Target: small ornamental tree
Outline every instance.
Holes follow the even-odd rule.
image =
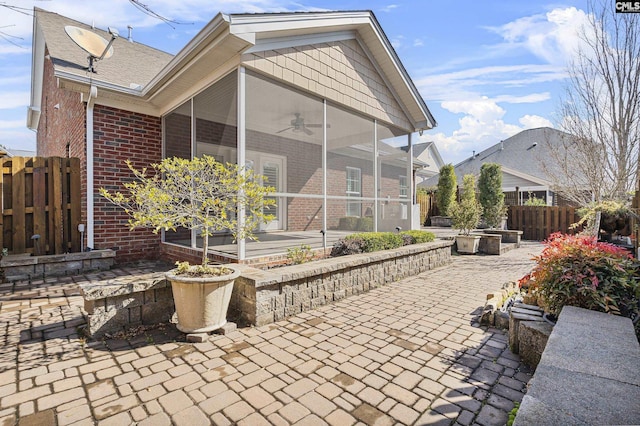
[[[452,164],[446,164],[440,169],[437,187],[436,200],[439,211],[442,216],[450,216],[450,207],[456,200],[456,194],[457,178]]]
[[[490,228],[494,228],[500,224],[506,211],[504,203],[504,194],[502,188],[502,174],[501,165],[494,163],[486,163],[482,165],[478,182],[479,196],[479,201],[483,210],[483,216],[486,223]]]
[[[131,229],[142,227],[151,228],[155,234],[161,230],[175,230],[181,228],[199,232],[203,240],[203,252],[200,273],[215,273],[214,268],[207,268],[208,259],[207,254],[209,238],[214,232],[228,230],[235,238],[246,238],[255,239],[253,231],[260,223],[272,220],[273,216],[264,214],[263,208],[276,204],[275,200],[267,197],[274,192],[274,188],[262,185],[266,178],[233,164],[223,164],[218,162],[211,156],[204,155],[191,160],[174,157],[165,159],[158,164],[151,164],[152,174],[145,168],[139,171],[133,167],[130,161],[126,162],[135,179],[123,185],[127,193],[107,191],[104,187],[99,190],[100,194],[113,203],[123,208],[130,217],[129,224]],[[238,215],[234,214],[239,209],[244,209],[245,213],[243,222],[239,224]],[[187,272],[183,263],[178,269]]]
[[[475,184],[475,175],[468,174],[463,177],[463,186],[460,203],[454,202],[450,209],[450,214],[452,218],[452,223],[453,227],[460,230],[462,235],[469,235],[471,231],[477,226],[480,220],[482,212],[482,207],[476,199]]]

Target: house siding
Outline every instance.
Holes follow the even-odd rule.
[[[122,209],[112,204],[98,194],[98,190],[103,187],[112,190],[121,190],[124,182],[131,180],[132,175],[124,160],[131,160],[134,167],[140,169],[161,161],[162,155],[161,118],[97,105],[94,109],[94,233],[95,248],[106,249],[110,248],[116,250],[116,262],[120,263],[131,262],[143,259],[156,259],[160,253],[160,235],[145,229],[129,231],[128,217]]]
[[[243,55],[242,60],[243,65],[256,70],[340,104],[369,115],[385,122],[393,124],[403,129],[412,130],[412,126],[380,75],[356,40],[346,40],[252,53]]]

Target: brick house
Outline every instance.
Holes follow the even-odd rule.
[[[83,219],[86,224],[87,248],[115,248],[119,263],[151,258],[196,256],[201,244],[199,235],[177,231],[155,235],[147,230],[128,230],[126,215],[98,195],[98,188],[118,189],[131,176],[123,161],[129,158],[138,169],[165,157],[211,155],[220,161],[244,164],[267,176],[276,190],[277,205],[271,212],[276,218],[261,229],[264,241],[279,240],[290,246],[305,243],[305,233],[326,239],[361,223],[363,229],[382,231],[415,227],[414,172],[412,133],[432,128],[436,123],[371,11],[217,15],[175,56],[120,37],[113,41],[113,55],[96,63],[95,72],[87,71],[87,54],[64,32],[67,25],[93,32],[109,40],[109,33],[36,7],[34,15],[32,86],[27,125],[37,131],[37,155],[80,157],[82,165]],[[227,261],[248,262],[247,241],[231,242],[223,235],[212,237],[211,253]]]

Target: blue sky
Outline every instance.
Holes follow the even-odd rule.
[[[557,125],[561,120],[556,112],[566,79],[565,67],[579,43],[578,30],[586,18],[586,0],[547,1],[462,0],[455,2],[442,0],[402,1],[302,0],[298,1],[274,0],[146,0],[142,2],[163,16],[185,23],[170,26],[141,12],[127,0],[80,2],[76,0],[6,0],[1,3],[30,8],[34,5],[101,28],[114,27],[126,37],[128,25],[132,25],[134,40],[175,54],[218,12],[265,12],[311,10],[372,10],[436,119],[439,126],[420,137],[424,141],[435,141],[445,162],[457,163],[472,154],[528,128]],[[0,8],[0,144],[10,148],[35,150],[35,134],[26,128],[26,112],[29,101],[30,81],[32,16]]]

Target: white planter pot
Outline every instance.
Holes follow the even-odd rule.
[[[233,270],[232,274],[216,277],[195,278],[183,275],[175,275],[174,271],[170,271],[165,275],[171,283],[178,320],[177,328],[184,333],[202,333],[212,331],[220,328],[226,324],[226,317],[235,279],[240,275],[239,270],[225,265],[224,267]]]
[[[467,254],[474,254],[478,252],[479,245],[481,236],[467,235],[458,235],[455,237],[456,243],[458,253]]]

